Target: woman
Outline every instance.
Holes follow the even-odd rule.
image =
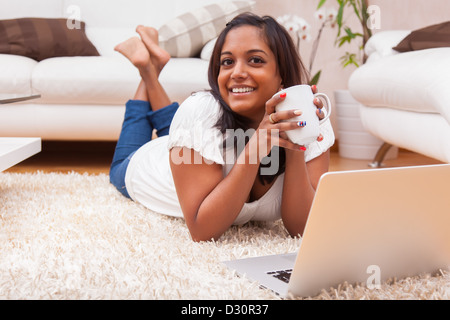
[[[135,97],[127,103],[124,123],[111,168],[111,182],[125,195],[157,212],[184,218],[194,241],[217,239],[233,224],[241,224],[251,220],[275,220],[281,218],[291,236],[302,234],[320,176],[328,170],[329,148],[334,142],[334,136],[329,122],[317,141],[307,146],[294,145],[286,136],[285,131],[300,128],[296,122],[280,122],[297,116],[302,110],[275,112],[276,105],[285,98],[284,94],[274,95],[282,88],[307,82],[306,74],[288,32],[271,17],[260,17],[247,13],[238,16],[230,22],[219,36],[212,54],[208,76],[212,91],[193,94],[180,107],[175,103],[171,103],[157,79],[169,57],[157,44],[157,34],[154,29],[138,27],[142,42],[137,38],[115,48],[127,57],[139,69],[142,79]],[[249,140],[240,147],[233,142],[242,135]],[[152,129],[157,129],[158,138],[150,142]],[[322,104],[319,99],[316,103],[320,119]],[[266,169],[268,161],[275,162],[274,168]]]

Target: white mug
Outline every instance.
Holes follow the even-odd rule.
[[[320,133],[320,125],[324,123],[329,117],[331,113],[331,104],[328,96],[322,93],[313,94],[311,87],[308,85],[297,85],[284,89],[276,94],[278,95],[284,92],[286,93],[286,98],[276,106],[276,111],[295,110],[302,110],[302,115],[282,121],[292,121],[299,122],[303,121],[305,125],[296,129],[286,131],[286,133],[291,142],[301,145],[306,145],[317,140]],[[327,111],[325,116],[320,122],[316,112],[317,108],[313,102],[315,97],[322,97],[326,101]]]

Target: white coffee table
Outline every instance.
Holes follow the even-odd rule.
[[[40,152],[41,150],[41,138],[28,138],[4,137],[0,137],[0,172],[1,172],[32,156]]]
[[[5,137],[0,137],[0,172],[1,172],[30,157],[40,152],[42,147],[41,144],[41,138]],[[7,104],[40,98],[39,94],[31,94],[0,94],[0,104]]]

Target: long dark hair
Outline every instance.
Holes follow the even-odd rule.
[[[295,85],[308,83],[308,74],[302,62],[295,46],[289,34],[284,27],[279,24],[276,20],[269,16],[260,17],[252,13],[242,13],[229,22],[218,37],[211,56],[208,73],[208,79],[212,94],[219,103],[223,112],[215,125],[224,135],[227,129],[241,129],[245,130],[249,129],[249,119],[234,112],[226,103],[221,96],[218,83],[218,78],[221,66],[220,61],[221,57],[221,53],[226,37],[230,31],[241,26],[247,25],[254,26],[260,29],[265,36],[265,40],[275,57],[282,82],[282,86],[286,88]],[[275,177],[284,172],[285,166],[285,153],[283,148],[280,149],[280,163],[278,171],[275,175],[259,175],[262,183],[271,182]]]

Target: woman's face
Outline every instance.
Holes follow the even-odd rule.
[[[221,96],[233,111],[250,119],[254,122],[253,125],[258,125],[265,113],[265,104],[276,92],[280,90],[282,81],[274,55],[265,40],[262,30],[256,27],[245,25],[231,30],[227,35],[221,52],[220,65],[220,69],[218,77],[218,83]]]

